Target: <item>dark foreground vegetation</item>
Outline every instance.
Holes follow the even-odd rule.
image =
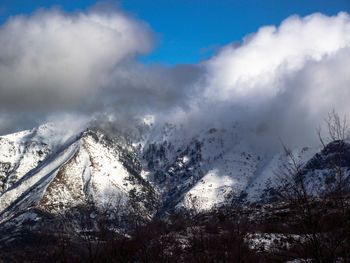
[[[43,230],[29,231],[23,231],[21,237],[3,246],[0,253],[2,262],[288,262],[297,259],[293,262],[350,262],[350,212],[348,198],[341,199],[333,196],[329,198],[312,200],[303,199],[304,197],[263,206],[257,206],[244,209],[238,206],[224,207],[208,213],[199,213],[193,210],[169,215],[167,220],[155,219],[147,223],[133,219],[133,228],[128,234],[115,232],[106,228],[102,219],[93,227],[94,231],[87,231],[77,230],[66,222]]]

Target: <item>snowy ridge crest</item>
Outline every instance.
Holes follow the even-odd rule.
[[[186,132],[183,127],[170,124],[159,126],[145,123],[140,130],[140,136],[132,137],[117,132],[113,136],[107,135],[102,129],[92,128],[73,134],[66,134],[51,123],[26,131],[0,137],[0,217],[2,222],[26,211],[36,210],[51,214],[61,214],[76,208],[91,210],[117,209],[121,205],[127,210],[139,210],[147,218],[151,218],[155,215],[165,214],[173,209],[192,208],[207,210],[237,201],[245,204],[264,203],[272,201],[278,188],[276,174],[291,162],[283,151],[272,154],[263,152],[242,137],[237,129],[224,129],[212,128],[198,132],[195,136],[185,136]],[[333,151],[331,144],[327,149],[320,152],[319,148],[306,147],[293,150],[293,154],[300,162],[305,164],[305,174],[311,173],[315,170],[323,171],[327,168],[319,164]]]

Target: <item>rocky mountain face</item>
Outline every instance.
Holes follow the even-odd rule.
[[[109,219],[122,222],[123,215],[132,213],[140,215],[146,220],[156,216],[162,216],[173,210],[181,207],[208,210],[214,207],[235,202],[247,205],[257,203],[267,203],[278,198],[278,178],[292,161],[290,157],[283,152],[272,154],[267,154],[243,139],[235,129],[219,129],[213,128],[199,132],[194,136],[187,136],[183,128],[168,124],[162,127],[146,127],[138,137],[125,136],[120,134],[108,137],[102,129],[92,128],[77,134],[60,133],[53,125],[47,124],[34,129],[0,137],[0,223],[9,230],[29,222],[30,226],[46,217],[57,217],[69,214],[74,218],[79,211],[86,211],[90,219],[101,213],[118,210],[117,214],[109,213]],[[301,163],[303,174],[309,181],[333,180],[322,174],[329,174],[335,154],[341,145],[341,162],[347,178],[350,165],[350,145],[346,142],[333,142],[322,150],[307,147],[293,150],[294,161]]]
[[[94,217],[96,213],[104,213],[108,211],[117,211],[121,216],[136,209],[135,204],[145,218],[150,218],[157,212],[157,195],[150,183],[141,177],[142,169],[134,148],[127,140],[119,138],[110,139],[97,129],[85,131],[77,135],[62,137],[58,137],[54,127],[49,125],[44,125],[31,130],[0,137],[0,171],[1,185],[0,208],[0,219],[6,230],[27,223],[32,224],[46,216],[62,217],[69,214],[73,215],[78,211],[87,211],[90,217]]]

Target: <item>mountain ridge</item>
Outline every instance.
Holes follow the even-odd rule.
[[[34,209],[53,214],[61,214],[78,207],[92,208],[96,210],[113,209],[113,203],[123,207],[125,214],[127,210],[140,213],[147,219],[184,208],[193,208],[204,211],[235,202],[245,205],[268,203],[275,199],[278,186],[275,175],[291,163],[290,157],[282,151],[271,154],[255,152],[253,147],[245,142],[235,130],[212,128],[203,131],[192,137],[184,138],[175,125],[167,124],[158,134],[154,127],[148,126],[140,136],[132,139],[120,133],[113,137],[109,136],[100,128],[89,128],[75,134],[68,135],[55,131],[56,127],[52,124],[45,124],[34,129],[0,137],[0,176],[1,180],[0,211],[1,222],[5,222],[19,214]],[[318,152],[319,148],[304,147],[292,150],[299,162],[306,164]]]

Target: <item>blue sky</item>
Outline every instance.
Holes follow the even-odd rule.
[[[316,12],[321,12],[328,15],[333,15],[341,11],[350,12],[350,0],[233,0],[123,0],[119,1],[121,8],[150,24],[157,37],[157,45],[152,53],[141,59],[144,63],[162,63],[174,65],[180,63],[195,63],[204,58],[208,57],[217,48],[234,41],[240,41],[244,36],[257,30],[260,26],[273,24],[278,25],[282,20],[291,15],[296,14],[303,16]],[[60,0],[40,0],[30,1],[6,0],[0,2],[0,23],[4,23],[9,16],[21,14],[28,14],[41,7],[50,7],[58,4],[65,11],[83,10],[95,4],[95,0]]]

